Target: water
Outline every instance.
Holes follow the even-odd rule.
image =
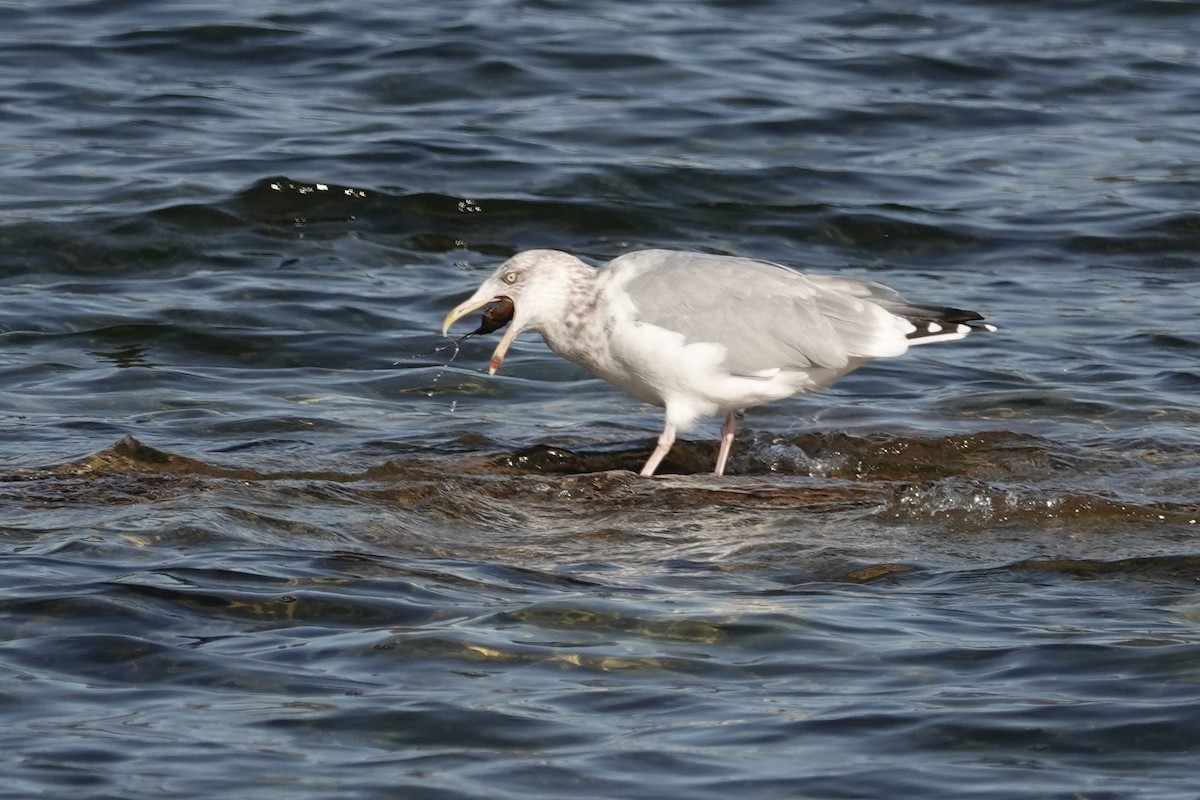
[[[168,3],[98,0],[0,5],[0,127],[5,190],[0,202],[0,759],[7,797],[860,798],[1193,798],[1200,778],[1200,465],[1197,109],[1199,4],[1192,2],[1030,4],[618,3]],[[1000,332],[872,364],[825,393],[748,412],[725,481],[709,478],[717,421],[683,437],[656,481],[636,478],[662,418],[522,338],[494,379],[484,373],[495,335],[440,351],[439,320],[506,255],[530,247],[563,247],[598,262],[637,247],[679,247],[752,256],[879,279],[914,297],[984,311]]]

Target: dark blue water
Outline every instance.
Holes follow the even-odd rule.
[[[16,797],[842,798],[1195,798],[1200,781],[1200,260],[1200,3],[925,4],[444,2],[439,4],[94,1],[0,5],[0,729],[0,795]],[[827,392],[748,411],[725,480],[710,477],[718,422],[685,435],[655,481],[637,478],[662,416],[552,356],[534,334],[521,337],[497,377],[485,375],[495,335],[441,350],[440,319],[509,254],[532,247],[561,247],[598,264],[632,248],[671,247],[743,255],[880,280],[914,298],[983,311],[1000,332],[873,363]]]

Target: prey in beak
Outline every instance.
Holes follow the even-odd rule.
[[[481,300],[474,296],[450,311],[443,321],[442,333],[444,337],[453,323],[476,310],[486,307],[478,328],[461,338],[465,339],[476,335],[485,335],[500,329],[512,320],[515,308],[513,299],[502,295]],[[489,366],[489,374],[494,374],[501,364],[510,345],[516,335],[516,329],[510,329],[501,340],[494,351]]]

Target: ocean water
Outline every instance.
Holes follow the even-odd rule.
[[[419,4],[16,0],[0,4],[0,750],[1,797],[510,798],[1195,798],[1200,781],[1200,154],[1200,3],[1159,1],[1058,3],[568,2],[496,0]],[[496,335],[447,346],[440,320],[509,254],[532,247],[564,248],[598,264],[634,248],[669,247],[748,256],[879,280],[915,299],[980,310],[999,331],[873,363],[825,392],[747,411],[724,480],[711,477],[719,420],[685,434],[654,481],[635,476],[661,428],[661,415],[551,355],[535,334],[521,337],[496,377],[485,373]]]

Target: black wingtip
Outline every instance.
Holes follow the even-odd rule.
[[[948,340],[958,339],[975,332],[996,332],[996,326],[985,322],[983,316],[977,312],[949,307],[913,307],[900,314],[916,329],[907,334],[907,338],[914,342]]]

